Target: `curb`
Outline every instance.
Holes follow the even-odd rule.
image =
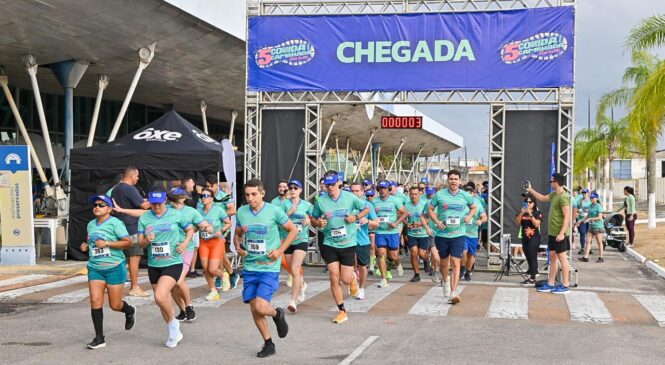
[[[639,262],[641,263],[645,263],[646,259],[646,258],[630,247],[626,247],[626,252],[634,258]]]
[[[651,269],[653,271],[661,277],[665,279],[665,268],[662,267],[652,261],[647,261],[646,264],[647,268]]]
[[[646,265],[646,267],[655,273],[662,278],[665,279],[665,268],[650,260],[648,260],[642,255],[633,249],[627,246],[626,251],[627,253],[639,262]]]

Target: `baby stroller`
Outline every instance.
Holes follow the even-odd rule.
[[[625,244],[627,237],[627,233],[624,227],[622,226],[624,218],[620,213],[613,213],[615,212],[607,214],[604,220],[605,233],[604,246],[608,245],[612,247],[617,249],[621,252],[625,252],[626,248]]]

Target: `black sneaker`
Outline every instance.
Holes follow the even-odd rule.
[[[583,255],[584,253],[584,249],[583,248],[579,250],[578,253],[579,255]]]
[[[178,316],[174,317],[179,321],[185,321],[187,318],[186,312],[181,310]]]
[[[589,254],[591,255],[595,254],[593,252],[593,250],[590,250]]]
[[[583,262],[589,262],[589,258],[585,257],[581,257],[577,259],[580,261]]]
[[[186,312],[186,317],[187,321],[194,321],[196,318],[196,314],[194,310],[193,306],[187,306],[185,310]]]
[[[277,315],[273,317],[273,319],[277,328],[278,335],[281,339],[282,338],[286,337],[288,333],[288,325],[286,321],[285,312],[283,308],[276,308]],[[273,350],[274,352],[274,347]]]
[[[189,271],[186,275],[187,278],[196,278],[199,276],[193,271]]]
[[[233,289],[237,288],[240,277],[235,271],[234,273],[230,275],[230,280],[232,290]]]
[[[264,345],[261,351],[257,353],[257,357],[262,358],[268,357],[272,355],[276,354],[276,351],[274,343],[269,343],[271,344],[264,344]]]
[[[464,280],[467,281],[471,281],[471,277],[472,273],[470,271],[466,271],[464,275]]]
[[[520,283],[521,285],[525,286],[529,286],[537,284],[536,283],[536,281],[537,280],[528,278]]]
[[[411,280],[409,281],[412,282],[418,282],[422,279],[420,279],[420,275],[419,274],[415,274]]]
[[[599,263],[603,263],[604,261],[605,260],[601,257],[599,257],[596,262]]]
[[[132,309],[132,310],[131,314],[125,314],[126,320],[125,324],[125,328],[126,330],[130,330],[134,327],[136,320],[137,309],[134,305],[129,305]]]
[[[430,272],[430,268],[429,263],[426,259],[424,262],[424,270],[427,274],[428,273]]]
[[[101,339],[95,338],[89,343],[87,345],[88,348],[91,349],[95,349],[102,348],[106,347],[106,344],[103,336],[102,335]]]
[[[466,268],[461,268],[460,271],[459,275],[459,279],[461,279],[465,277],[466,272]]]

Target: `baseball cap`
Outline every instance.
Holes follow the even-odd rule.
[[[302,188],[303,187],[301,182],[299,180],[295,179],[288,181],[288,186],[294,185],[300,187],[298,188]]]
[[[362,184],[366,186],[370,186],[372,185],[372,181],[368,179],[364,179],[362,182]]]
[[[165,202],[167,197],[166,193],[164,192],[157,191],[155,192],[150,192],[148,195],[148,201],[153,204],[160,204]]]
[[[468,192],[476,191],[475,190],[475,184],[472,182],[468,182],[468,183],[464,185],[464,190]]]
[[[372,189],[367,189],[369,190],[365,191],[365,196],[374,196],[376,194],[374,190]]]
[[[425,191],[427,195],[431,195],[436,193],[436,189],[433,187],[426,187]]]
[[[177,187],[172,189],[171,190],[171,194],[177,195],[181,195],[186,194],[186,192],[183,188],[179,187]]]
[[[380,188],[390,188],[391,184],[389,181],[385,180],[382,180],[377,183],[377,189]]]
[[[586,188],[585,188],[581,190],[581,193],[589,193],[589,190]]]
[[[339,175],[336,173],[333,174],[325,176],[324,177],[323,181],[324,185],[331,185],[337,183],[339,180]]]
[[[398,183],[395,181],[390,181],[390,186],[398,186]]]
[[[592,199],[599,199],[599,195],[596,191],[592,191],[594,192],[591,192],[590,197]]]
[[[105,195],[95,195],[97,196],[92,196],[88,199],[91,204],[95,202],[96,201],[101,200],[103,201],[111,207],[114,207],[113,202],[111,198]]]

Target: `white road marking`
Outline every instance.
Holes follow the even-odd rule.
[[[562,295],[564,295],[573,321],[580,322],[606,324],[610,324],[613,322],[612,315],[605,306],[603,302],[596,293],[574,290]]]
[[[337,365],[348,365],[350,364],[357,358],[374,342],[380,337],[378,336],[370,336],[357,348],[348,356]]]
[[[358,312],[367,313],[378,303],[396,290],[404,285],[400,283],[391,283],[387,288],[380,288],[376,285],[366,285],[365,292],[366,300],[357,300],[351,297],[344,301],[346,312]],[[331,309],[331,311],[338,311],[337,307]]]
[[[415,315],[434,316],[447,316],[452,304],[448,304],[448,298],[443,297],[443,290],[441,286],[434,286],[423,295],[415,305],[410,309],[409,314]],[[460,295],[464,288],[463,286],[458,286],[457,290],[457,294]]]
[[[315,281],[307,283],[306,297],[305,301],[313,297],[330,288],[329,281]],[[276,297],[271,300],[271,304],[275,307],[286,307],[289,303],[291,299],[292,295],[291,287],[288,291]]]
[[[16,277],[9,279],[1,280],[0,283],[0,287],[23,283],[31,281],[43,279],[49,276],[50,275],[40,274],[32,274],[30,275],[24,275]]]
[[[82,289],[53,296],[43,301],[43,303],[61,304],[70,303],[76,303],[81,301],[88,297],[89,297],[89,288],[87,287]],[[141,284],[148,282],[148,276],[143,276],[138,278],[138,283]],[[125,283],[125,287],[131,284],[129,283]]]
[[[3,292],[0,292],[0,299],[14,299],[21,296],[29,294],[36,293],[69,285],[79,284],[88,280],[87,276],[81,275],[66,279],[48,283],[32,286],[11,290]]]
[[[654,318],[658,323],[659,327],[665,327],[665,296],[647,295],[633,295],[640,303]]]
[[[528,289],[524,288],[505,288],[499,287],[496,290],[487,314],[487,318],[523,319],[528,319]]]

